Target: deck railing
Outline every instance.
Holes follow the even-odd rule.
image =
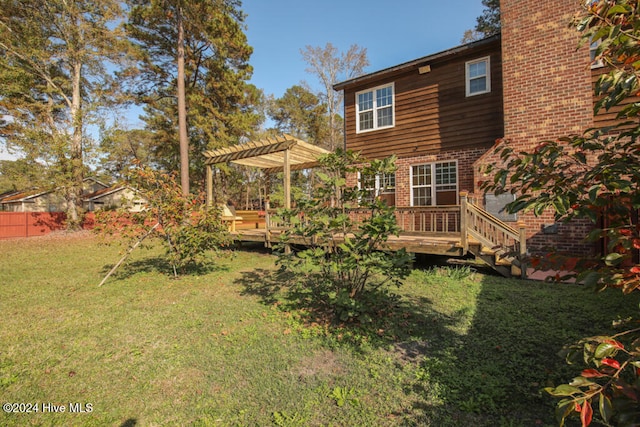
[[[463,192],[461,194],[461,229],[466,231],[461,234],[462,239],[461,243],[465,252],[469,250],[469,237],[475,239],[483,246],[502,253],[505,256],[516,258],[519,260],[523,278],[525,274],[525,269],[524,260],[527,252],[526,239],[526,225],[521,221],[517,223],[517,228],[514,228],[472,203],[468,201],[467,193]]]
[[[461,211],[459,206],[435,206],[433,207],[396,207],[395,212],[397,222],[403,233],[412,234],[458,234],[461,232],[460,225]],[[281,229],[286,228],[286,225],[278,215],[276,209],[266,209],[266,229]],[[350,219],[357,225],[370,216],[370,210],[362,208],[351,208],[347,210]]]
[[[483,246],[506,256],[514,256],[522,261],[526,253],[526,229],[524,223],[518,222],[515,228],[504,222],[470,202],[466,192],[460,192],[461,205],[451,206],[411,207],[395,207],[396,218],[403,234],[448,235],[455,234],[460,236],[460,242],[464,253],[468,252],[471,239],[475,240]],[[282,223],[276,214],[276,210],[266,208],[266,231],[286,228],[286,224]],[[352,208],[347,210],[351,218],[356,224],[369,217],[370,210],[362,208]]]

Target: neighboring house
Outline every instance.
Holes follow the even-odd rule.
[[[67,205],[62,189],[56,189],[44,191],[36,189],[26,191],[18,192],[0,199],[0,210],[11,212],[61,212],[66,211]],[[87,194],[91,194],[110,187],[95,178],[90,177],[83,180],[83,197]]]
[[[590,127],[610,124],[615,117],[615,111],[593,117],[594,98],[592,86],[603,69],[591,64],[589,45],[578,48],[579,34],[567,25],[577,11],[575,3],[546,0],[501,0],[502,34],[411,61],[337,84],[334,89],[344,91],[345,127],[345,148],[360,152],[367,158],[383,158],[393,154],[398,157],[395,177],[351,177],[351,183],[379,192],[390,203],[403,207],[457,205],[462,191],[468,192],[491,213],[500,214],[511,196],[502,197],[484,196],[478,189],[478,181],[485,178],[478,168],[498,161],[492,149],[496,139],[507,138],[521,151],[531,150],[543,140],[581,133]],[[539,217],[528,214],[516,216],[502,215],[505,221],[523,220],[527,226],[528,247],[534,251],[552,247],[560,250],[587,253],[595,249],[581,241],[590,225],[586,223],[555,224],[552,213],[548,212]]]
[[[53,190],[49,191],[33,190],[19,192],[11,196],[3,198],[0,202],[3,211],[10,212],[53,212],[64,211],[66,208],[66,203],[62,194]]]
[[[141,212],[147,204],[147,200],[141,196],[137,190],[127,186],[120,185],[101,189],[95,192],[89,194],[83,195],[83,208],[87,211],[94,211],[104,209],[113,209],[125,207],[131,212]]]

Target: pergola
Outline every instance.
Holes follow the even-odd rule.
[[[291,170],[309,169],[318,165],[318,159],[321,155],[329,153],[329,151],[286,134],[280,136],[256,141],[252,141],[242,144],[204,152],[207,176],[207,203],[211,205],[213,198],[213,166],[222,163],[232,163],[264,169],[268,173],[283,171],[284,179],[284,207],[288,209],[291,207]]]

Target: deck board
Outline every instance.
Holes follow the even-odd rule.
[[[463,250],[461,244],[460,233],[438,234],[431,234],[427,233],[421,234],[412,233],[410,234],[401,234],[398,236],[390,236],[387,242],[388,249],[397,250],[404,248],[409,252],[437,255],[459,256],[463,256]],[[266,229],[242,229],[231,233],[235,240],[242,242],[261,242],[268,246],[278,244],[281,231],[272,230],[268,237]],[[300,236],[293,236],[290,241],[291,243],[304,245],[310,243]],[[341,236],[336,235],[335,240],[341,242]]]

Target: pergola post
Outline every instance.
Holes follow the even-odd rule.
[[[213,172],[212,170],[213,166],[209,164],[210,165],[206,165],[206,203],[207,207],[211,207],[213,204]]]
[[[284,195],[284,206],[287,210],[291,209],[291,182],[290,153],[290,149],[286,149],[284,152],[283,163],[284,187],[283,185]],[[284,248],[285,254],[291,254],[291,248],[288,243]]]
[[[291,175],[290,154],[290,150],[288,149],[284,151],[284,184],[283,188],[284,192],[284,205],[285,209],[291,209]]]

